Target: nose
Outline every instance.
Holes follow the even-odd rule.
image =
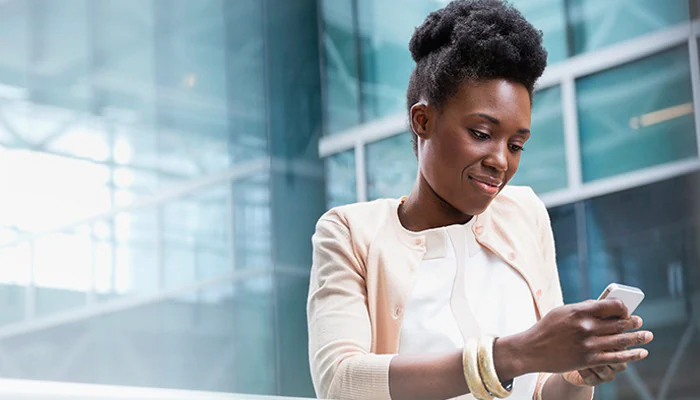
[[[507,143],[505,144],[495,144],[483,160],[484,166],[491,168],[499,172],[506,172],[508,168],[508,151],[509,151]]]

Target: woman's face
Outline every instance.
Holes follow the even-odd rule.
[[[456,95],[446,101],[440,111],[429,105],[415,105],[411,111],[412,126],[418,137],[418,151],[419,169],[425,181],[436,194],[454,208],[466,215],[477,215],[483,212],[517,171],[522,149],[530,135],[531,101],[525,85],[500,79],[464,83]]]

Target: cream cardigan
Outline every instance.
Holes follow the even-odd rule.
[[[388,376],[390,361],[397,352],[403,313],[414,283],[414,272],[426,254],[424,237],[409,234],[401,225],[397,213],[401,199],[384,199],[366,203],[360,203],[334,208],[319,218],[313,238],[313,259],[307,308],[311,373],[316,393],[320,398],[343,399],[390,399]],[[563,302],[556,262],[553,236],[547,209],[529,187],[507,186],[483,213],[477,216],[472,228],[479,243],[496,254],[522,275],[529,287],[533,297],[538,319]],[[541,390],[546,374],[541,374],[537,391]]]

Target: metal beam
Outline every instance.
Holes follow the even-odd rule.
[[[700,160],[694,158],[646,168],[584,184],[578,189],[564,189],[543,194],[540,197],[547,207],[553,207],[604,195],[618,192],[640,186],[657,182],[695,172],[700,171]]]

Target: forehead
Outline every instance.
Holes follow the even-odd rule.
[[[531,100],[527,88],[521,84],[502,79],[493,79],[489,80],[466,81],[461,84],[456,94],[445,103],[445,109],[457,114],[480,112],[488,113],[500,119],[508,119],[529,124],[531,109]]]

